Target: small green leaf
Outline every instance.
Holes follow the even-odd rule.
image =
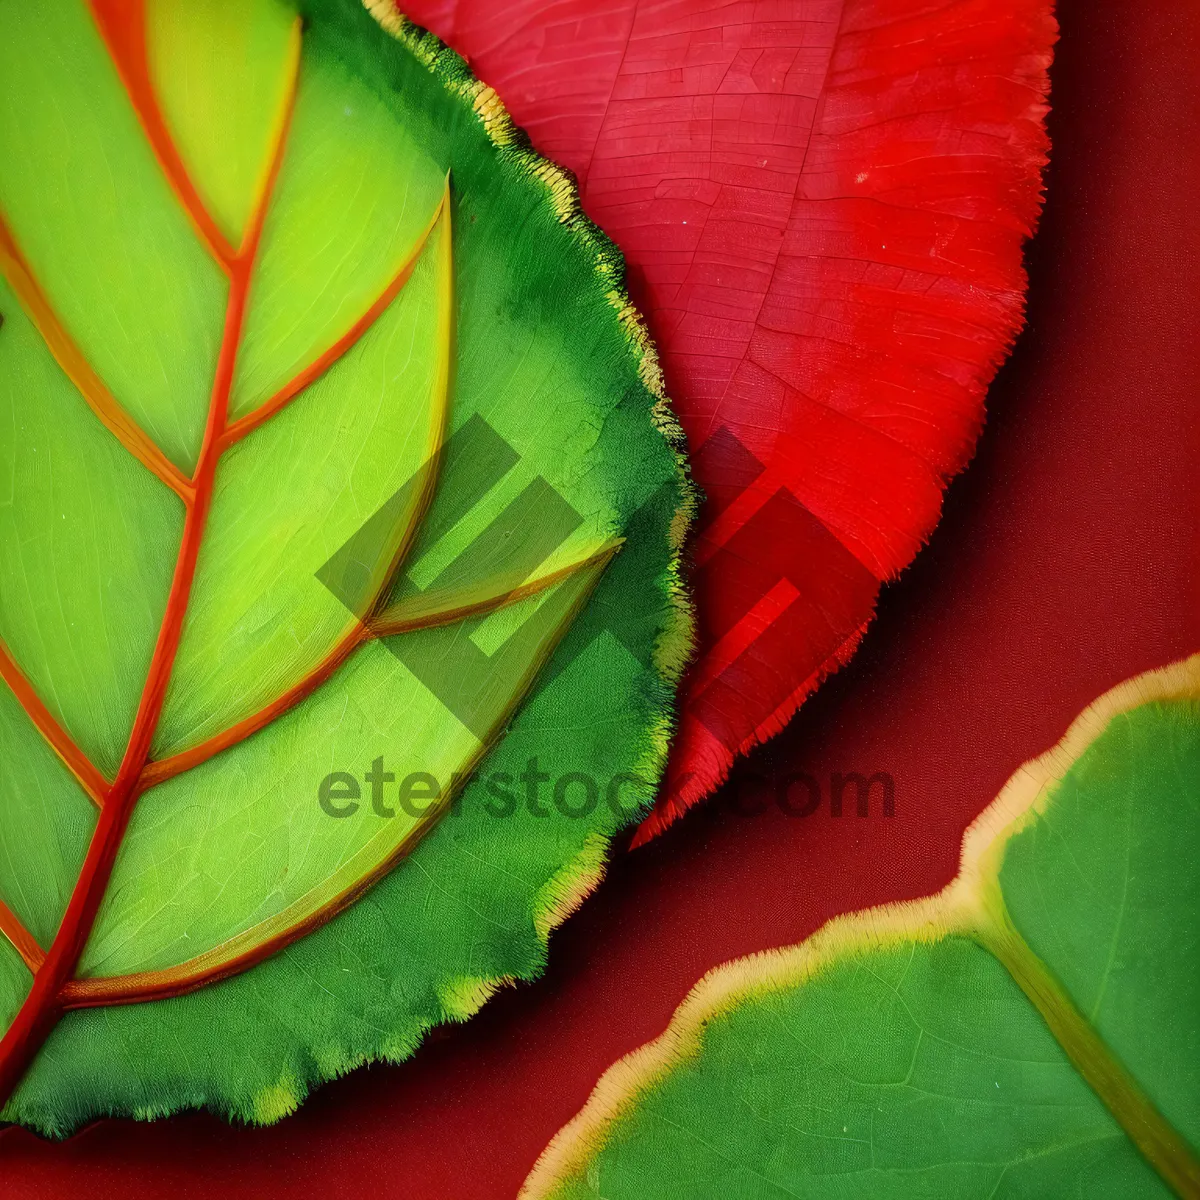
[[[614,1066],[601,1080],[586,1108],[554,1139],[521,1193],[526,1198],[779,1197],[980,1200],[1014,1198],[1200,1196],[1200,877],[1200,656],[1117,687],[1086,710],[1057,747],[1022,768],[967,833],[958,878],[938,896],[836,919],[798,947],[736,961],[708,975],[679,1010],[665,1035]]]
[[[650,346],[624,295],[617,252],[581,215],[571,180],[535,155],[461,59],[384,9],[379,23],[354,0],[66,0],[56,5],[0,3],[0,658],[0,1100],[5,1118],[59,1134],[101,1113],[152,1115],[198,1104],[263,1122],[291,1110],[311,1085],[375,1057],[405,1058],[433,1023],[470,1016],[498,985],[541,972],[548,932],[600,878],[610,837],[644,811],[664,759],[674,685],[690,640],[677,556],[692,501]]]

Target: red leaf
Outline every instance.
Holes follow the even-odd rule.
[[[871,617],[879,585],[907,566],[936,524],[946,483],[968,460],[982,423],[984,393],[1023,320],[1021,247],[1039,212],[1048,70],[1056,29],[1049,0],[612,0],[412,0],[406,11],[464,54],[542,151],[578,173],[585,210],[618,242],[627,259],[631,290],[648,316],[709,503],[695,549],[701,639],[664,796],[638,837],[650,837],[724,778],[735,756],[776,732],[823,677],[849,659]]]

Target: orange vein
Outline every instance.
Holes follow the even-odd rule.
[[[63,1011],[63,992],[73,975],[96,918],[129,821],[140,792],[139,781],[161,713],[182,632],[206,518],[211,505],[219,449],[218,441],[226,422],[234,366],[241,337],[248,289],[270,195],[282,160],[295,97],[298,53],[293,54],[291,86],[266,175],[242,244],[230,266],[230,288],[224,329],[204,436],[193,482],[196,491],[187,513],[170,592],[127,748],[114,782],[109,789],[78,878],[57,933],[25,1000],[0,1043],[0,1104],[10,1094]]]
[[[283,84],[267,141],[274,149],[265,161],[265,166],[258,180],[251,210],[252,214],[236,256],[247,275],[259,243],[270,196],[273,192],[283,159],[282,153],[295,109],[302,44],[302,20],[296,16],[290,30]]]
[[[504,729],[508,716],[532,686],[565,629],[570,626],[604,571],[596,569],[561,619],[555,636],[544,643],[514,688],[509,707],[500,714],[471,757],[455,775],[455,782],[438,796],[399,841],[374,861],[369,861],[387,835],[377,834],[339,869],[277,913],[191,959],[171,967],[126,975],[72,980],[64,987],[60,1001],[66,1009],[135,1003],[181,995],[242,972],[317,929],[353,903],[404,859],[427,833]],[[593,565],[598,565],[618,548],[613,544],[605,555],[593,556]]]
[[[145,764],[138,785],[143,791],[201,763],[252,735],[301,702],[327,680],[360,644],[374,636],[371,628],[376,609],[384,602],[390,586],[413,545],[437,486],[448,418],[454,317],[451,219],[448,205],[442,207],[443,228],[439,242],[438,335],[439,353],[433,379],[427,449],[418,486],[414,487],[393,550],[376,569],[376,577],[367,588],[364,606],[329,652],[291,687],[267,705],[199,744],[172,757]]]
[[[108,781],[51,714],[2,642],[0,642],[0,674],[31,721],[45,740],[71,772],[89,797],[98,807],[102,806],[109,786]]]
[[[138,460],[188,503],[192,497],[192,484],[118,403],[64,327],[29,267],[4,219],[0,213],[0,274],[4,275],[25,312],[59,365],[100,420]]]
[[[395,275],[376,299],[347,331],[307,366],[298,371],[286,384],[254,411],[231,423],[222,436],[220,448],[225,449],[243,438],[271,417],[322,375],[355,344],[387,308],[407,283],[421,256],[429,237],[443,213],[449,211],[449,176],[442,197],[431,218]]]
[[[366,627],[356,620],[322,660],[313,667],[294,685],[261,709],[244,718],[203,742],[170,757],[146,763],[139,782],[141,790],[147,790],[206,761],[222,751],[244,740],[300,703],[330,677],[358,646],[368,639]]]
[[[45,958],[44,952],[36,940],[20,920],[4,902],[0,899],[0,932],[15,948],[30,971],[36,975]]]
[[[334,674],[355,649],[367,641],[434,627],[485,614],[519,602],[549,588],[581,570],[608,563],[621,544],[614,540],[587,557],[514,586],[507,584],[481,596],[479,587],[449,589],[434,596],[423,596],[397,603],[363,622],[355,620],[331,651],[295,684],[259,710],[203,742],[170,757],[147,763],[139,785],[144,791],[197,766],[251,736],[303,701]]]
[[[229,273],[237,254],[203,202],[178,151],[159,105],[150,76],[146,48],[144,2],[139,0],[89,0],[92,13],[146,137],[170,186],[198,233],[220,265]]]
[[[371,636],[382,638],[439,626],[481,615],[518,603],[553,586],[580,571],[595,565],[604,564],[614,556],[622,541],[616,538],[589,555],[555,570],[525,580],[516,578],[516,571],[499,587],[484,593],[482,584],[444,590],[434,594],[423,594],[401,600],[385,609],[369,623]]]

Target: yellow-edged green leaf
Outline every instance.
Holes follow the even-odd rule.
[[[814,1198],[978,1200],[1080,1196],[1120,1200],[1200,1193],[1200,664],[1200,656],[1118,686],[1083,713],[1059,745],[1021,769],[966,834],[960,876],[939,896],[838,918],[800,946],[736,961],[708,975],[679,1010],[665,1035],[610,1069],[579,1116],[558,1135],[525,1185],[524,1198]]]

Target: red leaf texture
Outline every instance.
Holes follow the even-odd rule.
[[[1050,54],[1057,32],[1049,0],[511,0],[408,0],[407,14],[464,54],[542,151],[578,174],[584,209],[623,249],[634,294],[660,347],[667,385],[691,443],[695,475],[709,498],[693,551],[701,638],[664,793],[637,840],[652,836],[724,779],[734,758],[781,728],[825,676],[850,659],[873,613],[880,585],[907,566],[939,520],[943,488],[968,460],[983,422],[985,391],[1023,321],[1022,247],[1040,212]]]

